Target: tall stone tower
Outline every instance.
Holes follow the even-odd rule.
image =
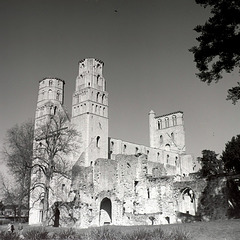
[[[45,78],[39,81],[39,88],[37,104],[36,112],[35,117],[35,128],[36,128],[45,122],[47,118],[50,114],[54,114],[59,110],[63,110],[64,88],[64,84],[66,83],[62,80],[58,78]]]
[[[149,116],[150,147],[162,149],[168,151],[174,151],[180,153],[184,153],[186,149],[185,148],[185,134],[183,116],[183,112],[180,111],[172,113],[166,115],[158,116],[153,112],[155,111],[150,111]]]
[[[37,104],[35,116],[35,135],[36,133],[36,129],[44,125],[51,115],[53,115],[58,111],[64,111],[63,105],[64,91],[64,86],[65,82],[62,80],[57,78],[45,78],[39,81],[39,88]],[[30,199],[29,224],[38,224],[42,222],[43,216],[43,200],[38,197],[42,195],[42,188],[35,187],[31,192]],[[44,176],[37,170],[33,170],[31,176],[31,184],[34,184],[36,177],[38,182],[44,181]],[[39,143],[37,139],[34,143],[34,155]],[[38,159],[34,159],[34,161],[38,162]]]
[[[108,158],[108,94],[106,91],[106,84],[105,80],[103,76],[103,67],[104,63],[102,61],[91,58],[87,59],[79,61],[79,72],[76,81],[76,86],[75,91],[73,95],[72,110],[72,122],[80,133],[81,135],[81,150],[80,148],[81,155],[80,159],[81,165],[86,166],[92,165],[97,158]]]

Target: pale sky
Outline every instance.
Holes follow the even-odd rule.
[[[240,103],[234,106],[230,101],[226,101],[227,91],[239,81],[239,75],[237,71],[224,77],[219,83],[208,86],[195,77],[197,70],[193,61],[193,55],[187,50],[196,44],[197,35],[192,29],[198,24],[204,24],[209,15],[209,11],[196,4],[194,0],[64,0],[0,0],[0,79],[1,83],[0,92],[0,147],[2,147],[6,130],[12,127],[16,122],[20,124],[30,118],[34,117],[37,100],[38,82],[45,77],[57,77],[65,80],[65,104],[70,114],[72,100],[78,68],[78,61],[85,58],[92,57],[104,61],[104,76],[107,82],[107,90],[109,94],[109,133],[111,137],[149,146],[148,112],[152,109],[159,115],[180,111],[184,111],[187,153],[192,154],[196,157],[201,156],[201,151],[205,149],[213,150],[221,154],[226,142],[240,133]]]

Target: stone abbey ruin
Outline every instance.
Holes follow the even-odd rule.
[[[191,155],[187,155],[185,151],[185,137],[183,112],[179,111],[158,116],[151,110],[148,115],[149,123],[150,146],[145,146],[109,137],[108,130],[108,94],[105,80],[103,76],[103,61],[90,58],[79,61],[79,73],[76,79],[76,85],[72,100],[72,115],[68,123],[73,124],[81,136],[78,145],[77,153],[71,155],[67,161],[71,164],[72,174],[71,180],[65,180],[57,176],[52,179],[49,205],[53,214],[52,223],[57,216],[60,226],[71,226],[83,228],[108,224],[117,225],[138,225],[175,223],[177,219],[176,212],[196,215],[198,200],[202,189],[201,182],[196,181],[192,176],[197,170],[196,163]],[[47,116],[57,110],[65,112],[63,105],[65,81],[57,78],[45,78],[39,82],[39,89],[35,119],[35,128],[42,124]],[[34,194],[34,190],[30,198],[30,207],[29,224],[41,224],[42,220],[43,203],[42,199]]]

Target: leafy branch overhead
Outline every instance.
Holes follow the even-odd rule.
[[[196,0],[196,3],[199,4],[205,8],[210,7],[212,15],[205,24],[196,26],[194,30],[201,35],[197,39],[199,45],[191,48],[190,50],[194,55],[194,61],[196,62],[196,66],[199,71],[197,75],[202,81],[207,83],[216,82],[221,79],[224,72],[229,73],[240,67],[240,1],[230,0]],[[240,82],[238,85],[228,90],[227,100],[232,100],[234,105],[240,98]]]

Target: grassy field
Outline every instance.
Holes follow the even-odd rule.
[[[113,232],[121,232],[126,234],[144,230],[149,231],[154,231],[154,229],[159,229],[160,226],[165,233],[169,233],[178,231],[188,235],[188,239],[199,240],[240,240],[240,220],[238,219],[236,220],[226,220],[206,222],[201,222],[180,224],[176,224],[156,226],[126,226],[128,227],[120,226],[112,226],[104,227],[104,229],[107,229]],[[66,231],[66,228],[58,228],[48,227],[45,229],[49,232],[57,232]],[[24,225],[24,232],[30,231],[37,228],[32,226]],[[89,231],[93,231],[95,229],[84,229],[82,230],[76,230],[78,233],[83,234]],[[0,231],[6,230],[7,226],[5,225],[0,226]],[[149,239],[148,237],[140,239]],[[179,238],[176,240],[180,240],[183,238]],[[17,223],[15,227],[17,229]],[[134,238],[137,239],[139,238]],[[99,228],[98,229],[99,232]]]

